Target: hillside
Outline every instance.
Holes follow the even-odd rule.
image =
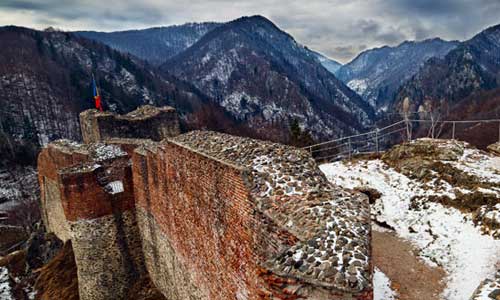
[[[204,23],[189,23],[182,25],[178,25],[163,27],[158,27],[139,30],[133,30],[109,32],[83,31],[74,32],[76,34],[86,38],[98,41],[111,47],[112,48],[124,53],[128,53],[147,61],[154,65],[160,65],[173,56],[184,50],[196,42],[205,34],[211,30],[219,26],[221,24],[210,22]]]
[[[162,105],[171,105],[178,109],[187,127],[223,129],[236,127],[234,122],[220,109],[211,104],[204,95],[195,88],[167,74],[160,76],[137,59],[121,53],[101,44],[68,33],[56,32],[43,32],[17,27],[1,27],[0,32],[2,43],[0,50],[0,104],[3,108],[0,112],[0,155],[2,162],[14,160],[18,163],[32,163],[38,147],[56,139],[65,138],[80,140],[78,113],[93,106],[90,74],[94,73],[103,99],[105,110],[122,113],[128,112],[143,104]]]
[[[160,68],[166,72],[170,72],[182,79],[191,82],[239,120],[243,121],[259,133],[273,135],[280,134],[294,119],[298,120],[301,127],[307,129],[317,138],[321,138],[360,131],[373,120],[373,110],[358,96],[321,65],[318,59],[308,50],[268,20],[260,16],[241,18],[223,25],[209,32],[190,48],[171,59]]]
[[[384,46],[384,47],[367,50],[361,53],[354,59],[340,68],[336,73],[337,77],[358,93],[372,106],[378,110],[385,111],[393,99],[399,87],[407,80],[411,78],[428,59],[435,57],[443,57],[459,43],[455,41],[447,41],[437,38],[417,42],[411,41],[406,41],[395,47]]]
[[[469,40],[462,43],[443,58],[430,59],[415,76],[401,87],[398,92],[395,104],[395,109],[401,109],[403,100],[408,97],[411,111],[426,110],[440,111],[443,116],[457,105],[464,107],[466,104],[462,101],[471,95],[471,100],[479,93],[500,87],[499,75],[500,69],[500,25],[486,29]],[[467,111],[460,117],[467,118]],[[490,111],[489,107],[485,112]]]

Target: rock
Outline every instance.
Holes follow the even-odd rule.
[[[345,283],[345,278],[343,274],[339,272],[335,276],[335,283],[340,285]]]
[[[384,154],[381,158],[386,162],[395,162],[400,160],[416,158],[423,159],[430,159],[451,161],[455,161],[462,156],[466,145],[462,142],[424,138],[416,140],[409,143],[400,144],[395,146]]]
[[[487,148],[488,151],[496,155],[500,156],[500,142],[496,142],[496,143],[489,145]]]
[[[488,295],[489,298],[497,300],[500,300],[500,289],[495,289],[497,290],[494,290],[490,293]]]
[[[56,237],[53,233],[46,233],[40,229],[38,232],[33,233],[27,243],[27,248],[26,261],[28,269],[35,269],[41,267],[47,263],[59,252],[63,245],[63,242]]]

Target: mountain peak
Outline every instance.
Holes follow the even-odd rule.
[[[450,51],[455,48],[458,43],[455,41],[450,42],[437,38],[420,41],[405,41],[398,45],[393,47],[384,46],[384,47],[367,50],[361,53],[353,60],[339,69],[336,74],[342,80],[350,87],[360,94],[368,103],[377,109],[382,109],[393,100],[397,90],[402,83],[412,77],[426,61],[434,57],[443,57]]]
[[[255,23],[257,22],[261,22],[274,25],[274,23],[267,18],[261,15],[253,15],[249,16],[243,16],[232,21],[231,21],[227,23],[232,23],[251,22]]]
[[[360,130],[371,121],[373,114],[371,108],[328,71],[313,52],[299,44],[287,33],[283,31],[264,16],[250,16],[231,21],[213,30],[205,35],[188,49],[163,64],[161,69],[193,84],[199,89],[204,92],[238,119],[243,120],[252,127],[258,127],[267,132],[286,132],[288,124],[295,119],[316,138],[324,138],[335,134],[346,134]],[[283,137],[279,141],[286,141]]]

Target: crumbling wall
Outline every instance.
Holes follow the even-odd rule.
[[[217,133],[198,131],[162,140],[178,133],[178,120],[172,116],[173,109],[145,107],[126,116],[118,116],[93,110],[82,113],[81,120],[84,140],[90,143],[82,145],[66,141],[52,143],[40,153],[39,162],[44,221],[49,229],[64,239],[72,239],[78,272],[80,297],[84,300],[125,299],[129,288],[139,279],[149,276],[160,291],[170,300],[199,299],[282,299],[339,300],[343,299],[372,300],[373,296],[371,283],[372,267],[370,256],[370,223],[368,199],[340,190],[329,183],[308,153],[292,147]]]
[[[208,155],[174,140],[170,140],[136,150],[133,156],[134,183],[138,221],[142,238],[146,266],[155,284],[168,299],[369,299],[373,297],[370,285],[360,292],[353,289],[342,291],[318,280],[310,280],[288,275],[284,271],[279,274],[274,269],[274,259],[283,255],[292,246],[300,242],[298,237],[257,206],[258,202],[252,197],[256,186],[250,170],[245,167]]]
[[[179,121],[178,116],[174,108],[166,106],[164,107],[155,107],[147,105],[139,108],[125,115],[119,115],[109,112],[101,112],[95,109],[83,111],[80,115],[80,122],[82,133],[84,143],[92,143],[106,141],[113,138],[131,138],[150,139],[155,141],[159,141],[168,137],[177,136],[180,132]]]
[[[48,232],[52,232],[62,240],[66,241],[70,239],[70,234],[69,225],[65,216],[62,201],[58,171],[64,168],[76,165],[88,159],[88,155],[86,153],[70,151],[64,151],[67,141],[60,141],[52,143],[42,150],[38,158],[38,175],[41,192],[41,211],[42,219]]]
[[[135,202],[133,196],[132,174],[129,157],[119,146],[99,144],[84,145],[63,141],[52,143],[39,157],[40,168],[53,166],[41,172],[41,181],[45,186],[42,198],[44,221],[59,236],[72,241],[78,273],[80,300],[126,299],[129,289],[133,284],[145,271],[140,240],[135,213]],[[55,177],[54,181],[46,178],[51,175]],[[59,205],[50,205],[57,200]],[[57,228],[54,223],[63,224]]]

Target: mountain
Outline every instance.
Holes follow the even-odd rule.
[[[460,44],[443,58],[435,58],[428,61],[414,77],[403,85],[398,92],[393,109],[402,112],[404,101],[408,103],[408,109],[412,112],[430,112],[442,119],[455,120],[470,120],[500,118],[500,25],[496,25],[481,32],[472,38]],[[487,144],[498,140],[498,124],[462,124],[460,132],[466,133],[465,140],[484,148]]]
[[[342,64],[318,52],[311,50],[310,50],[317,58],[324,67],[333,74],[337,74],[336,73],[342,66]]]
[[[33,163],[38,147],[58,138],[80,139],[78,112],[93,107],[91,84],[91,77],[94,72],[106,110],[122,113],[128,112],[143,104],[162,105],[173,105],[181,114],[185,127],[225,129],[236,126],[223,110],[217,107],[202,93],[195,88],[167,74],[160,75],[135,58],[121,53],[99,43],[69,33],[57,32],[44,32],[23,28],[10,26],[0,28],[0,39],[2,43],[0,50],[0,139],[0,164],[9,161],[24,163]]]
[[[386,46],[365,51],[361,53],[353,60],[339,69],[335,75],[360,95],[374,108],[384,111],[393,99],[395,94],[402,83],[411,78],[428,59],[435,57],[443,57],[451,50],[457,46],[458,42],[454,41],[449,42],[436,38],[418,42],[410,41],[406,41],[395,47]]]
[[[164,72],[170,72],[181,79],[190,82],[209,96],[233,116],[249,125],[252,129],[264,134],[274,135],[282,132],[293,120],[297,120],[302,128],[309,130],[317,138],[323,138],[360,131],[372,121],[374,111],[362,99],[322,66],[317,57],[266,18],[260,16],[244,17],[222,25],[209,32],[189,48],[172,58],[160,67]]]
[[[74,33],[86,38],[98,41],[124,53],[129,53],[154,65],[159,65],[168,59],[184,50],[196,42],[205,34],[211,30],[219,26],[221,24],[210,22],[204,23],[188,23],[183,25],[179,25],[164,27],[159,27],[140,30],[132,30],[111,32],[79,31]]]
[[[421,105],[430,105],[436,107],[455,104],[474,93],[494,89],[500,87],[500,24],[485,30],[461,44],[443,58],[430,59],[413,78],[403,85],[398,93],[396,106],[400,105],[404,98],[408,97],[413,110],[418,110]]]

